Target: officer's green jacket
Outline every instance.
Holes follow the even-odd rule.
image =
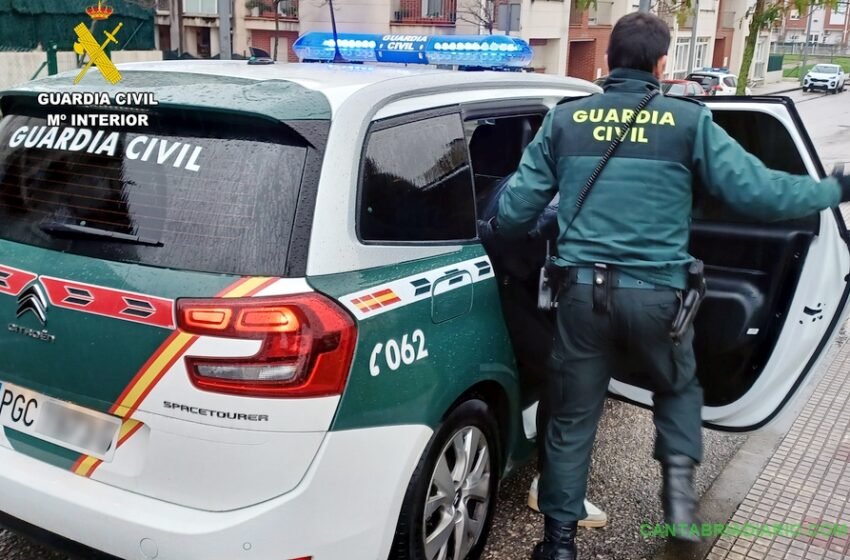
[[[604,92],[562,103],[550,110],[534,140],[527,146],[518,168],[499,203],[497,222],[500,234],[513,238],[527,232],[553,197],[560,191],[558,252],[560,263],[568,266],[608,263],[646,282],[682,289],[686,286],[686,267],[693,259],[688,253],[689,229],[692,206],[692,186],[696,177],[708,192],[726,202],[733,210],[763,221],[801,217],[839,204],[840,188],[835,179],[818,180],[768,169],[715,123],[708,108],[692,100],[657,95],[641,114],[604,170],[569,230],[564,231],[575,211],[575,200],[620,126],[651,88],[660,88],[654,75],[637,70],[615,69],[603,85]]]

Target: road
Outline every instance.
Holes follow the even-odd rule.
[[[604,529],[581,529],[580,538],[582,557],[598,560],[640,560],[650,558],[663,545],[663,541],[643,539],[638,532],[640,523],[655,523],[661,519],[659,466],[651,458],[654,430],[649,411],[610,400],[606,405],[594,451],[590,477],[589,498],[608,512],[611,523]],[[483,557],[487,560],[519,560],[528,558],[534,544],[542,534],[542,517],[525,507],[526,493],[536,466],[530,465],[512,476],[503,487],[491,538]],[[832,96],[798,91],[788,95],[798,103],[798,109],[828,172],[838,163],[845,163],[850,171],[850,92]],[[745,440],[747,436],[704,431],[705,459],[698,471],[697,484],[700,493],[705,491]],[[14,535],[0,531],[0,557],[4,560],[66,560],[65,556],[55,553]]]

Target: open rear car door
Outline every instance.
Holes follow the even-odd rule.
[[[695,347],[699,376],[706,397],[702,416],[707,427],[730,430],[756,429],[772,419],[808,380],[819,359],[827,352],[845,317],[850,267],[847,234],[840,212],[829,210],[797,220],[763,223],[736,214],[696,185],[690,253],[706,262],[708,293],[695,324]],[[780,98],[713,98],[705,103],[712,109],[715,121],[770,168],[821,177],[826,175],[791,100]],[[625,372],[624,381],[611,381],[611,392],[641,404],[652,405],[651,392],[625,381],[637,379],[636,372]]]

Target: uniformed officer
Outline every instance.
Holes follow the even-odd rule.
[[[641,99],[658,86],[665,67],[670,40],[667,24],[653,14],[633,13],[622,17],[613,29],[607,54],[611,74],[603,86],[604,93],[562,103],[549,111],[537,135],[524,152],[519,168],[500,200],[497,219],[479,226],[485,244],[498,236],[523,236],[556,193],[560,192],[558,248],[558,264],[568,267],[566,288],[559,297],[554,345],[550,360],[549,387],[551,414],[546,431],[539,504],[546,517],[544,539],[534,550],[533,560],[575,560],[576,523],[586,515],[583,505],[591,451],[611,374],[622,362],[637,365],[654,391],[655,457],[662,463],[665,522],[672,524],[696,524],[697,500],[692,481],[694,468],[702,459],[701,424],[702,390],[696,378],[692,328],[677,342],[669,336],[692,258],[688,253],[693,178],[698,177],[704,188],[737,211],[761,219],[787,219],[808,215],[850,199],[850,176],[837,176],[820,181],[768,169],[713,122],[709,109],[696,102],[658,95],[641,111],[576,216],[574,202],[622,125],[629,120]],[[593,289],[604,269],[605,286]]]

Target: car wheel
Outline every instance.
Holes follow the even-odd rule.
[[[807,93],[808,91],[809,90],[805,87],[803,87],[802,90],[803,93]]]
[[[436,431],[423,454],[408,486],[401,511],[390,558],[394,560],[471,560],[479,558],[485,546],[496,504],[499,474],[499,451],[498,428],[492,412],[485,402],[472,398],[454,409]]]

